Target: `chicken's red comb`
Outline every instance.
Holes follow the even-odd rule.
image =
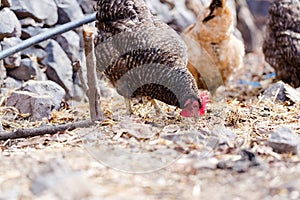
[[[206,92],[204,91],[202,92],[201,92],[200,96],[201,102],[200,115],[204,115],[206,111],[207,105],[207,103],[211,102],[210,101],[208,96]]]

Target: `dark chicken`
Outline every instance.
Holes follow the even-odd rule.
[[[128,99],[135,97],[147,96],[153,99],[159,100],[165,103],[182,108],[181,115],[186,117],[199,116],[205,112],[205,107],[207,100],[204,94],[199,95],[195,80],[186,67],[187,63],[187,50],[185,44],[177,33],[165,24],[154,17],[150,12],[143,0],[99,0],[97,3],[97,23],[98,35],[96,39],[95,52],[97,60],[97,68],[106,75],[116,89],[118,93]]]
[[[300,87],[300,0],[274,0],[269,10],[269,16],[267,34],[263,46],[263,51],[265,56],[265,60],[275,69],[277,78],[282,80],[285,82],[290,84],[295,87]]]

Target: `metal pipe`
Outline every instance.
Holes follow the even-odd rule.
[[[96,20],[96,13],[92,13],[94,14],[89,15],[82,19],[77,21],[67,23],[60,26],[54,28],[46,32],[41,33],[26,40],[25,40],[18,44],[14,46],[1,51],[0,54],[0,60],[1,60],[13,54],[23,50],[31,46],[41,42],[50,38],[56,35],[67,32],[84,24],[92,22]]]

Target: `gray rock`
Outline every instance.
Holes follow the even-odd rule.
[[[252,1],[254,0],[247,0],[248,6],[249,4],[249,9],[255,18],[256,25],[261,28],[266,25],[267,20],[268,12],[271,2],[268,0]]]
[[[48,169],[51,167],[44,167],[40,169],[33,179],[31,185],[31,192],[37,197],[44,199],[88,199],[93,190],[94,190],[95,186],[83,173],[74,172],[66,169],[70,169],[66,164],[62,165],[62,164],[59,165],[51,164],[57,168],[55,169]],[[54,158],[53,160],[48,161],[52,163],[55,162]],[[68,198],[65,198],[66,194],[68,194]]]
[[[283,102],[288,101],[288,99],[285,93],[284,85],[286,84],[281,81],[280,81],[276,83],[271,85],[265,90],[263,94],[264,98],[268,98],[269,99],[278,101]]]
[[[32,62],[28,62],[28,60],[30,61],[30,59],[25,59],[26,60],[22,60],[20,66],[16,68],[12,69],[9,69],[7,72],[7,74],[11,77],[16,78],[14,79],[26,81],[32,79],[36,75],[36,71],[35,69],[36,67]]]
[[[81,86],[77,84],[74,84],[74,90],[73,88],[74,93],[72,99],[76,101],[80,101],[79,102],[86,98],[86,96]]]
[[[217,126],[219,127],[214,127],[216,128],[212,129],[211,133],[212,131],[212,135],[214,135],[220,137],[222,136],[223,137],[233,141],[234,139],[235,141],[236,135],[236,134],[228,128],[227,128],[223,126]]]
[[[217,137],[219,141],[219,145],[224,145],[233,146],[233,144],[236,138],[236,134],[228,128],[227,128],[223,126],[218,126],[213,129],[212,130],[212,137]]]
[[[79,35],[75,32],[74,31],[70,31],[58,36],[55,39],[60,45],[64,50],[67,55],[72,62],[74,62],[79,59],[80,59],[80,39]]]
[[[43,64],[48,67],[47,68],[46,72],[47,76],[50,80],[52,80],[57,83],[65,89],[66,93],[66,97],[67,99],[71,96],[73,95],[73,80],[72,82],[73,69],[71,63],[71,62],[66,54],[61,47],[56,41],[52,40],[48,43],[48,44],[45,49],[47,53],[47,56],[45,60],[44,58]]]
[[[186,144],[197,144],[201,143],[202,140],[197,133],[197,132],[188,131],[184,131],[184,132],[177,133],[165,134],[161,135],[161,138],[172,141],[183,146],[186,146]]]
[[[285,84],[285,92],[286,96],[290,99],[291,102],[299,104],[300,102],[300,91],[299,91],[288,84]]]
[[[178,32],[182,32],[186,27],[195,22],[196,18],[193,12],[186,7],[185,0],[175,0],[163,1],[165,2],[158,0],[146,0],[146,2],[150,9],[152,13],[156,15],[163,21],[168,24]]]
[[[271,3],[269,0],[262,0],[256,1],[250,0],[246,0],[250,10],[255,16],[267,16],[268,14],[269,7]]]
[[[253,16],[248,7],[246,0],[236,0],[237,4],[237,17],[238,21],[237,26],[240,31],[242,34],[245,45],[245,51],[248,52],[252,52],[257,50],[261,47],[263,39],[263,37],[260,31],[256,25],[254,16]]]
[[[296,89],[285,83],[281,81],[276,82],[278,83],[273,84],[266,89],[263,94],[264,98],[265,98],[269,99],[273,101],[274,100],[278,102],[283,102],[290,101],[296,103],[300,102],[300,94]]]
[[[45,32],[49,30],[47,28],[35,27],[30,26],[22,29],[22,34],[21,38],[24,40],[39,34]]]
[[[44,24],[38,23],[32,18],[28,17],[27,18],[21,19],[19,21],[22,27],[24,28],[30,26],[36,27],[40,26],[40,27]]]
[[[168,14],[170,9],[169,6],[163,3],[158,0],[146,0],[144,1],[148,4],[147,5],[153,14],[158,16],[161,19],[165,21],[163,22],[167,22],[172,20],[172,17]]]
[[[31,120],[34,121],[39,121],[45,118],[49,119],[51,117],[51,113],[53,109],[52,99],[48,96],[37,96],[37,98],[33,98],[31,102],[31,110],[32,108],[31,115]]]
[[[35,45],[35,47],[43,49],[45,49],[52,40],[53,39],[50,39],[43,41]]]
[[[65,95],[65,92],[63,88],[54,82],[52,81],[37,81],[32,80],[25,82],[23,85],[22,90],[25,91],[31,92],[39,95],[44,96],[46,95],[50,97],[55,109],[58,109],[60,106],[60,104]]]
[[[19,193],[18,189],[12,188],[8,189],[10,190],[2,191],[0,195],[0,199],[17,199],[19,195]]]
[[[22,86],[22,81],[17,80],[11,77],[7,77],[5,80],[5,88],[8,89],[12,89],[16,90],[21,88]]]
[[[22,80],[25,81],[35,78],[39,72],[38,71],[40,70],[37,63],[32,61],[31,59],[27,58],[26,59],[22,59],[20,66],[16,68],[12,69],[10,69],[7,71],[8,75],[18,80]]]
[[[43,96],[33,93],[26,91],[14,91],[11,95],[7,100],[7,106],[12,106],[17,108],[21,113],[25,114],[29,113],[30,114],[30,118],[32,121],[36,121],[41,120],[45,117],[48,118],[51,116],[51,112],[54,107],[51,97],[47,95]]]
[[[18,52],[4,59],[4,64],[6,68],[15,68],[19,66],[20,66],[21,60],[21,54],[22,53]],[[11,37],[13,38],[4,38],[2,42],[1,43],[3,49],[6,49],[16,45],[17,44],[21,42],[21,39],[20,39],[16,37]]]
[[[11,10],[13,10],[19,18],[23,18],[30,17],[34,19],[38,22],[40,22],[46,25],[51,26],[57,23],[58,19],[58,10],[54,0],[32,0],[28,1],[20,0],[13,0],[11,3]]]
[[[56,3],[58,8],[58,16],[59,14],[58,24],[63,24],[68,22],[73,21],[80,19],[81,19],[85,16],[84,15],[77,1],[78,0],[55,0]]]
[[[243,149],[245,150],[241,150],[239,153],[241,156],[242,157],[238,160],[227,160],[221,161],[217,164],[217,168],[221,169],[225,169],[230,170],[241,173],[247,172],[252,167],[256,167],[262,164],[258,161],[258,160],[256,155],[250,151]]]
[[[42,62],[47,56],[47,52],[41,48],[33,47],[29,47],[22,51],[22,56],[25,56],[31,58],[35,57],[39,63],[43,63]]]
[[[16,16],[9,8],[2,8],[4,9],[0,10],[0,40],[1,40],[6,37],[20,37],[21,35],[21,25]]]
[[[93,13],[94,11],[93,6],[94,6],[93,4],[94,2],[83,0],[77,0],[77,1],[81,8],[83,12],[83,13],[87,14],[89,13]]]
[[[77,31],[81,29],[78,29],[76,30],[75,28],[76,33],[79,35],[80,39],[80,43],[81,53],[82,51],[84,55],[84,40],[83,31]]]
[[[219,147],[220,143],[220,138],[219,138],[215,136],[212,136],[208,137],[206,141],[206,145],[211,148],[214,149],[218,147]]]
[[[298,134],[295,133],[291,128],[284,126],[279,129],[274,131],[268,141],[269,145],[273,148],[273,151],[280,153],[291,153],[296,154],[298,153],[298,149],[300,142]]]

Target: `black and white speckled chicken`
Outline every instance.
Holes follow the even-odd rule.
[[[95,51],[97,62],[97,68],[104,73],[116,89],[118,93],[128,99],[135,97],[147,96],[153,99],[156,99],[168,104],[176,106],[182,109],[181,115],[185,117],[198,116],[205,113],[205,107],[207,99],[205,95],[199,94],[196,83],[191,74],[186,68],[187,60],[187,50],[185,44],[177,33],[165,24],[154,17],[151,13],[143,0],[97,0],[97,21],[96,26],[98,30],[98,35],[95,43]]]
[[[264,42],[263,47],[263,51],[265,56],[265,60],[275,69],[277,78],[282,80],[285,82],[290,84],[295,87],[300,87],[300,0],[274,0],[269,10],[269,15],[267,33]]]

